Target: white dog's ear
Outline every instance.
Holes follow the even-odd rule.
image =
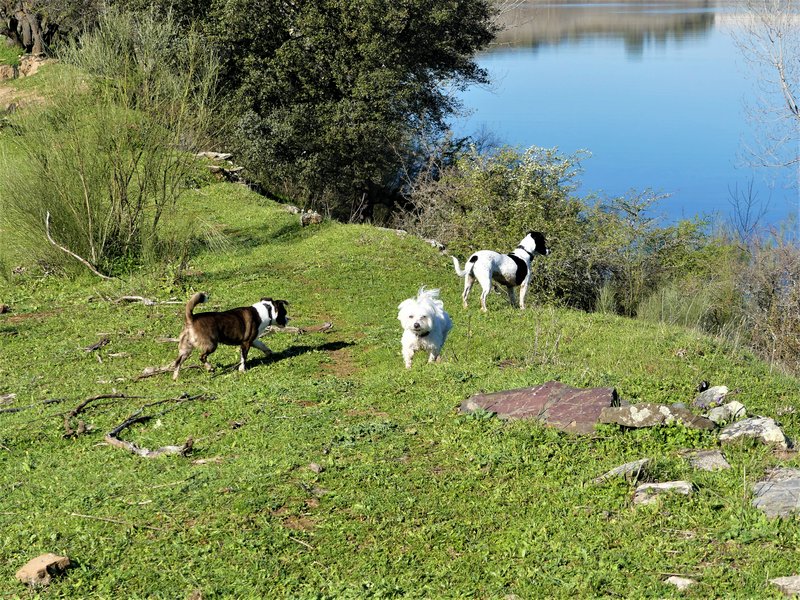
[[[402,313],[405,310],[416,302],[412,299],[407,299],[400,303],[398,307],[398,311]]]

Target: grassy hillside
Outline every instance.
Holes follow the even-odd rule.
[[[77,566],[39,595],[43,597],[185,598],[199,589],[203,598],[241,597],[342,598],[391,597],[678,597],[678,591],[662,582],[670,573],[693,577],[700,582],[687,597],[779,597],[767,578],[795,573],[800,556],[796,522],[768,521],[750,505],[750,485],[770,466],[785,460],[758,446],[725,450],[733,469],[714,473],[692,471],[677,452],[684,447],[716,447],[715,437],[676,427],[628,432],[605,426],[592,436],[574,437],[531,423],[458,415],[459,402],[475,393],[532,385],[555,379],[574,386],[615,386],[628,401],[689,402],[700,379],[733,387],[750,412],[771,415],[800,401],[798,380],[773,374],[762,362],[689,331],[535,305],[524,313],[510,308],[503,296],[492,294],[488,315],[459,306],[460,284],[448,259],[420,240],[371,227],[330,223],[302,229],[296,216],[238,186],[219,184],[185,198],[186,209],[226,234],[225,249],[199,251],[181,281],[145,275],[109,282],[87,277],[72,281],[23,274],[0,284],[0,301],[13,309],[0,317],[0,394],[17,394],[0,409],[33,406],[17,412],[0,412],[0,556],[0,596],[28,596],[13,572],[43,551],[67,554]],[[335,323],[330,333],[274,334],[265,341],[276,353],[267,359],[254,350],[248,373],[233,372],[238,351],[223,346],[211,357],[218,371],[184,370],[176,383],[166,374],[135,381],[145,367],[169,364],[177,345],[158,341],[180,332],[182,305],[115,303],[123,294],[184,301],[198,289],[211,293],[208,309],[250,304],[264,295],[289,299],[293,326]],[[439,288],[455,324],[440,365],[427,365],[420,355],[409,372],[402,367],[396,306],[423,284]],[[645,456],[655,457],[657,479],[688,478],[697,488],[691,499],[668,498],[654,507],[632,508],[632,486],[622,481],[597,486],[590,481],[613,466]],[[103,443],[103,436],[140,408],[154,418],[124,430],[119,436],[151,449],[194,439],[192,455],[144,459]],[[84,419],[88,432],[65,440],[64,415],[90,396],[123,393],[125,397],[93,400],[71,423]],[[788,435],[800,435],[800,417],[792,411],[780,418]],[[95,352],[84,351],[103,336],[110,342]],[[144,406],[184,395],[196,399]]]

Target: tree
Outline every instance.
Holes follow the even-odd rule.
[[[397,182],[405,150],[420,136],[434,136],[445,130],[445,119],[457,109],[456,101],[444,90],[444,83],[460,88],[474,82],[487,82],[487,75],[473,60],[474,53],[493,39],[492,10],[487,0],[321,0],[297,3],[290,0],[216,0],[206,18],[207,32],[223,60],[221,87],[229,91],[231,112],[237,117],[230,134],[252,179],[274,191],[292,196],[296,201],[322,209],[337,217],[351,218],[354,206],[363,202],[366,216]]]
[[[57,36],[72,38],[96,22],[101,6],[101,0],[0,0],[0,35],[5,35],[15,41],[27,52],[34,54],[41,54],[47,51]]]
[[[755,111],[758,118],[764,125],[765,133],[762,148],[754,154],[763,166],[776,167],[793,167],[800,174],[800,3],[795,0],[744,0],[746,15],[742,34],[738,35],[736,40],[745,57],[753,66],[756,71],[761,88]]]

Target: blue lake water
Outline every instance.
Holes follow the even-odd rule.
[[[756,92],[753,73],[748,70],[732,34],[737,20],[731,9],[706,2],[635,2],[595,4],[566,2],[557,4],[531,4],[509,19],[517,20],[477,62],[491,74],[492,86],[471,88],[459,95],[469,113],[451,124],[456,135],[488,133],[499,142],[519,146],[557,147],[565,155],[584,149],[592,154],[584,162],[578,194],[611,197],[648,189],[671,195],[657,205],[657,212],[669,221],[706,213],[726,222],[732,212],[732,197],[750,190],[758,205],[767,211],[761,223],[774,226],[800,214],[797,169],[754,168],[749,151],[764,125],[754,124],[749,104]]]

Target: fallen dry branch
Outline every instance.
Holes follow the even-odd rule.
[[[164,373],[170,373],[174,372],[174,366],[170,365],[159,367],[146,367],[141,374],[136,377],[133,381],[138,381],[156,375]],[[204,368],[203,365],[190,365],[181,367],[182,370]]]
[[[173,298],[163,301],[155,300],[141,296],[131,295],[125,295],[127,296],[122,296],[114,301],[116,303],[121,303],[125,302],[130,303],[141,303],[146,306],[162,305],[167,304],[184,304],[184,301]]]
[[[58,399],[49,399],[39,402],[20,407],[15,407],[0,409],[0,413],[14,413],[19,412],[33,408],[42,405],[46,405],[55,403],[64,402],[66,399],[60,398]]]
[[[84,434],[87,430],[85,422],[79,419],[77,429],[73,429],[71,425],[71,420],[75,417],[89,404],[94,401],[103,399],[136,398],[142,398],[139,396],[127,396],[121,393],[113,393],[109,394],[102,394],[87,398],[70,411],[64,417],[64,424],[65,432],[63,438],[69,438]]]
[[[106,336],[102,336],[96,343],[84,348],[84,351],[88,353],[97,350],[110,343],[110,339]]]
[[[333,327],[333,325],[330,321],[317,326],[303,327],[302,328],[290,326],[283,327],[273,326],[269,326],[266,330],[270,333],[278,332],[303,334],[304,333],[321,333],[330,331]]]
[[[149,421],[154,415],[143,415],[142,412],[147,408],[166,403],[181,403],[190,401],[206,399],[206,394],[193,396],[183,395],[179,397],[157,401],[143,406],[136,411],[121,424],[105,435],[105,442],[115,447],[121,448],[144,458],[154,458],[168,454],[178,454],[186,457],[191,451],[194,443],[193,438],[189,437],[184,444],[179,446],[175,445],[164,446],[154,450],[140,447],[134,443],[123,440],[118,437],[121,432],[134,424]]]

